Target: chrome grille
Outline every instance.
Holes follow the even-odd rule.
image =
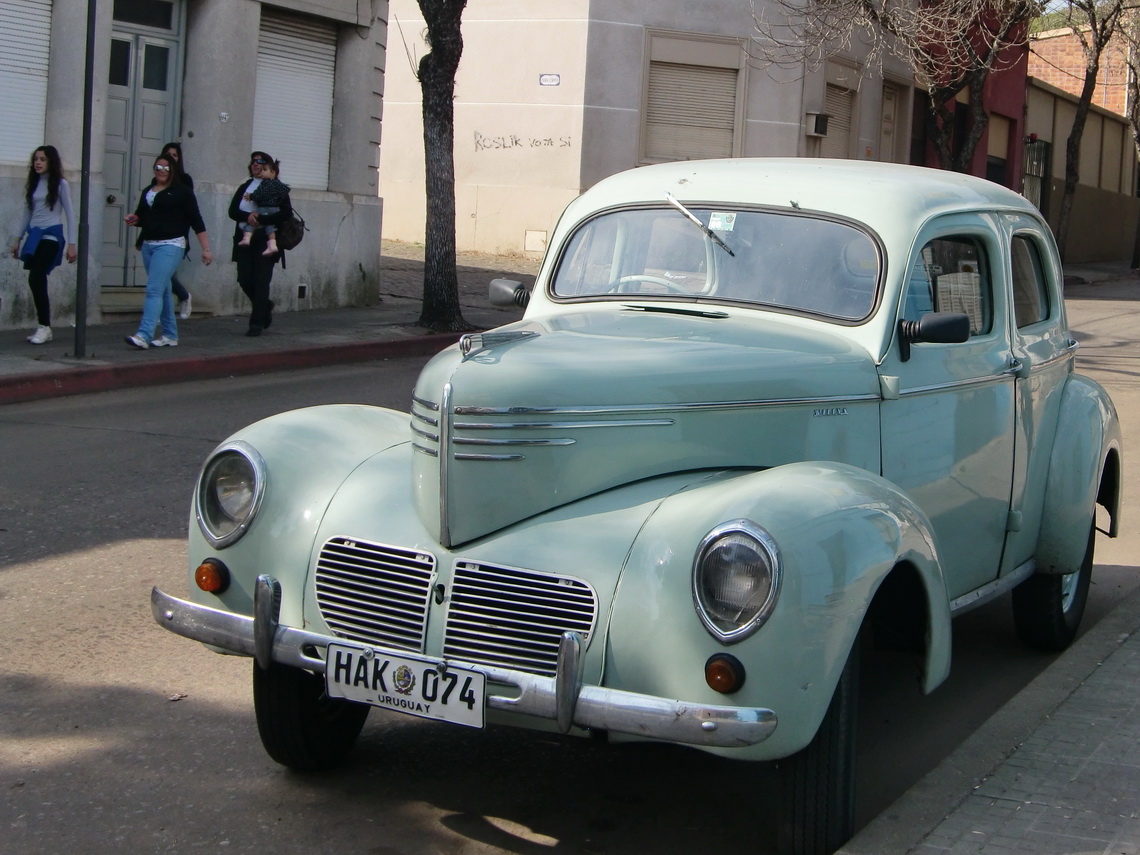
[[[550,676],[555,674],[560,638],[565,631],[575,631],[588,638],[596,619],[597,599],[591,587],[578,579],[490,565],[462,562],[456,565],[452,582],[443,655],[471,662],[515,669]]]
[[[332,632],[342,637],[361,642],[423,652],[429,598],[435,567],[435,558],[431,554],[342,538],[332,538],[322,548],[317,562],[315,582],[317,603],[322,616]]]

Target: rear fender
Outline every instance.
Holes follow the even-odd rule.
[[[801,749],[816,732],[868,609],[880,585],[895,568],[907,562],[919,577],[930,618],[924,655],[924,689],[929,692],[947,677],[950,659],[950,619],[946,589],[929,520],[907,495],[880,476],[841,463],[795,463],[759,472],[721,474],[666,499],[642,529],[630,553],[616,593],[607,633],[606,684],[629,690],[702,701],[772,707],[780,717],[780,727],[761,749],[744,751],[758,759],[786,755]],[[705,630],[694,609],[691,581],[695,551],[703,536],[719,524],[745,518],[769,532],[779,548],[782,567],[781,593],[771,616],[760,629],[740,643],[724,644]],[[704,663],[711,654],[724,652],[741,660],[748,675],[743,689],[727,697],[710,690],[703,681]]]
[[[1109,536],[1116,537],[1119,529],[1122,463],[1121,429],[1115,407],[1105,390],[1094,381],[1082,375],[1073,375],[1068,380],[1063,394],[1045,491],[1041,529],[1035,556],[1038,573],[1068,573],[1080,567],[1085,551],[1090,522],[1094,519],[1096,502],[1104,505],[1110,514]]]

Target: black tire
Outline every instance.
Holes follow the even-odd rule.
[[[1074,640],[1085,609],[1093,565],[1096,529],[1093,523],[1090,527],[1085,553],[1078,571],[1065,575],[1036,573],[1015,588],[1012,593],[1013,612],[1016,631],[1023,642],[1032,647],[1046,651],[1060,651],[1066,649]]]
[[[308,671],[275,663],[267,670],[261,669],[255,662],[253,666],[253,690],[255,714],[260,737],[266,751],[273,760],[289,768],[301,771],[312,771],[330,767],[343,760],[356,741],[370,710],[369,706],[327,697],[323,678]]]
[[[860,639],[856,639],[825,716],[815,736],[805,749],[780,762],[783,805],[780,833],[780,850],[783,855],[829,855],[848,841],[854,832],[855,814],[855,755],[858,703]]]

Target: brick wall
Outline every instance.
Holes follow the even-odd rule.
[[[1070,29],[1058,29],[1030,36],[1029,75],[1079,97],[1083,85],[1085,70],[1085,53],[1077,36]],[[1102,56],[1092,103],[1119,115],[1126,115],[1127,101],[1127,66],[1124,52],[1127,48],[1122,39],[1115,37]]]

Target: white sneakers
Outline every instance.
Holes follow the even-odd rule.
[[[132,335],[125,336],[125,341],[129,344],[139,349],[148,349],[149,345],[147,341],[136,333]]]
[[[181,304],[179,310],[179,317],[184,320],[191,318],[192,306],[192,296],[187,292],[187,297]]]
[[[165,346],[174,347],[178,346],[178,339],[171,338],[163,335],[158,338],[151,341],[150,344],[153,347],[163,347]]]
[[[27,341],[35,345],[40,345],[52,341],[53,337],[51,327],[40,325],[37,329],[31,336],[27,337]]]

